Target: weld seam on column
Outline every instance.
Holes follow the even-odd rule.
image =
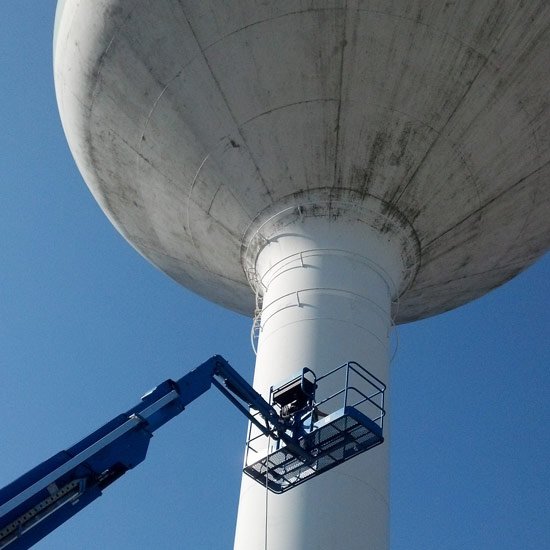
[[[371,305],[371,308],[382,321],[387,325],[388,312],[381,306],[371,299],[363,295],[343,289],[335,288],[313,287],[298,290],[280,296],[262,307],[261,327],[273,316],[277,313],[285,309],[292,307],[303,307],[307,306],[314,307],[318,307],[308,303],[301,299],[299,305],[295,299],[297,292],[301,294],[306,293],[313,293],[317,292],[321,295],[342,295],[349,300],[359,299]],[[284,299],[288,299],[289,303],[270,313],[265,320],[264,316],[269,309]],[[391,327],[391,321],[388,327]]]
[[[336,322],[342,324],[347,324],[358,328],[362,330],[366,333],[372,336],[383,348],[387,348],[387,344],[375,333],[364,326],[354,322],[343,320],[341,318],[331,317],[308,317],[287,323],[274,330],[267,336],[263,336],[262,341],[268,341],[270,337],[278,332],[282,329],[291,326],[295,324],[301,324],[305,322],[318,321],[327,321]]]
[[[344,256],[356,262],[364,265],[379,276],[386,286],[390,298],[397,294],[397,286],[390,275],[377,263],[364,256],[342,249],[329,249],[311,249],[297,252],[289,255],[279,260],[267,269],[263,275],[257,280],[264,289],[265,294],[271,283],[282,274],[289,270],[299,268],[306,269],[317,266],[304,264],[302,260],[313,257],[336,256]],[[288,267],[295,261],[297,265],[294,267]],[[280,265],[287,260],[288,264]],[[269,279],[267,283],[264,280]]]

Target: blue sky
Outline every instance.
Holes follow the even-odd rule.
[[[4,130],[0,135],[1,200],[0,241],[0,487],[136,403],[145,391],[168,377],[177,378],[214,353],[221,353],[250,381],[254,361],[249,342],[250,320],[207,302],[175,284],[136,253],[112,227],[87,190],[68,151],[56,108],[51,64],[54,0],[3,0],[0,31],[0,118]],[[550,323],[549,302],[550,258],[549,254],[520,276],[474,303],[431,319],[398,328],[398,351],[391,368],[392,411],[392,550],[541,550],[550,542]],[[213,390],[154,436],[147,461],[108,489],[103,497],[38,545],[41,549],[124,549],[168,548],[224,550],[232,547],[246,422],[224,398]]]

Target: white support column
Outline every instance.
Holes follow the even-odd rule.
[[[293,217],[261,228],[266,242],[256,256],[255,269],[264,296],[254,386],[267,398],[271,386],[288,378],[307,366],[319,376],[348,361],[357,361],[386,383],[388,378],[389,338],[391,327],[391,304],[403,280],[405,270],[401,243],[392,231],[382,232],[359,220],[343,216],[335,219],[307,215]],[[386,416],[384,424],[385,443],[281,495],[270,494],[256,482],[243,477],[234,550],[387,550],[389,546],[389,437],[389,423]]]

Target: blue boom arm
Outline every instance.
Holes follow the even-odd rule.
[[[286,433],[288,427],[271,406],[220,356],[214,356],[177,381],[167,380],[143,397],[138,405],[118,416],[70,448],[55,455],[10,484],[0,491],[0,549],[20,550],[30,547],[100,496],[105,488],[145,459],[151,437],[154,431],[184,410],[187,405],[199,397],[214,385],[266,434],[276,439],[282,439],[294,448],[295,444]],[[264,424],[250,414],[249,408],[259,411],[264,420]]]
[[[101,495],[105,488],[145,459],[153,432],[184,410],[187,405],[215,386],[267,437],[278,442],[245,468],[243,472],[275,493],[284,492],[383,442],[382,428],[384,384],[357,363],[349,362],[317,379],[308,367],[298,376],[271,392],[270,400],[280,408],[280,414],[259,394],[220,356],[214,356],[177,381],[167,380],[143,397],[138,405],[118,416],[70,448],[53,456],[0,491],[0,549],[20,550],[29,548]],[[317,381],[342,372],[345,376],[345,387],[317,403],[314,398]],[[319,415],[315,413],[318,406],[328,407],[330,401],[342,399],[341,408]],[[353,386],[348,386],[353,377]]]

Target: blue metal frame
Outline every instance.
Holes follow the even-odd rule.
[[[183,411],[185,407],[215,385],[263,432],[277,439],[282,432],[283,439],[288,440],[285,424],[279,419],[275,410],[220,356],[214,356],[177,381],[167,380],[145,395],[139,404],[115,418],[76,444],[52,457],[0,490],[0,549],[20,550],[27,549],[101,495],[103,490],[122,475],[142,462],[145,458],[153,432]],[[249,411],[249,407],[261,411],[264,423],[260,422]]]

